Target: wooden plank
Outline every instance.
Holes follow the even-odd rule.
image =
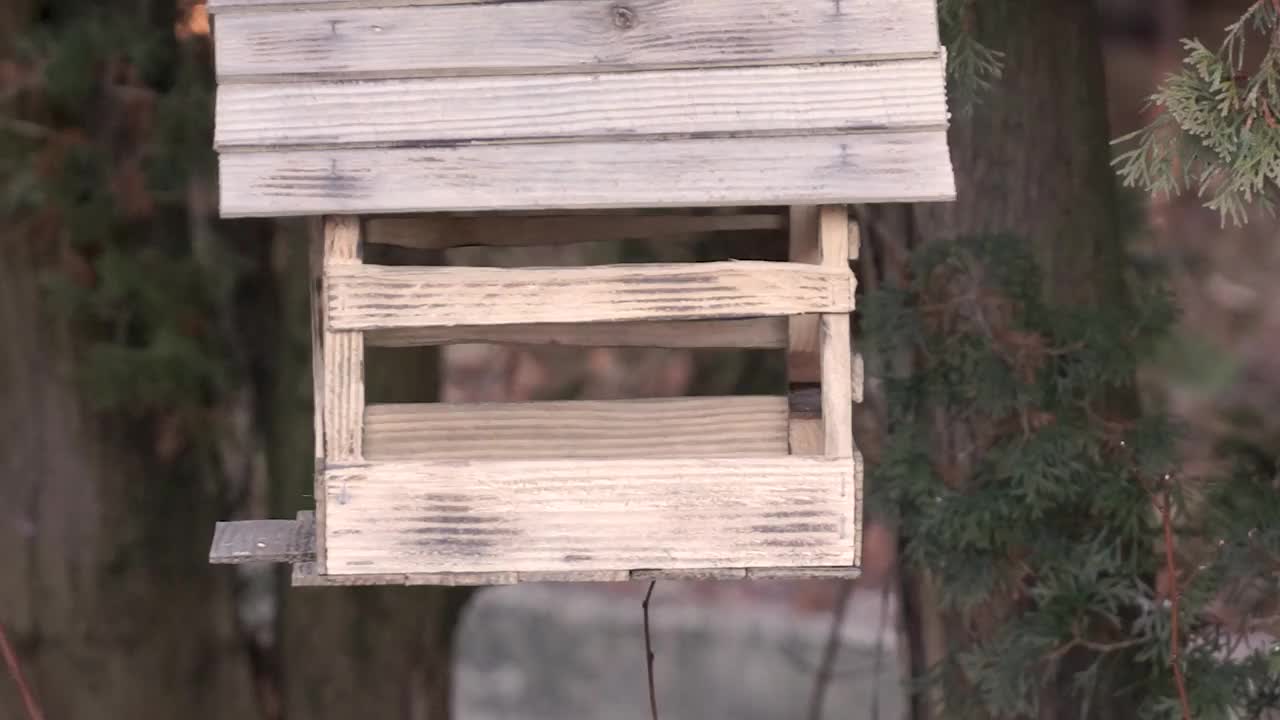
[[[467,343],[485,343],[598,347],[715,348],[779,349],[786,346],[786,319],[781,316],[735,320],[677,321],[670,322],[648,321],[603,323],[488,326],[457,326],[445,328],[403,328],[369,331],[364,338],[368,346],[389,347],[409,347]]]
[[[823,454],[824,432],[821,419],[814,417],[799,417],[793,415],[790,419],[788,427],[789,454],[800,456],[817,456]]]
[[[366,222],[366,242],[432,250],[469,246],[536,246],[636,239],[679,238],[707,233],[781,230],[784,226],[783,218],[776,213],[746,212],[723,215],[643,214],[624,212],[599,215],[491,215],[464,217],[443,215],[430,215],[401,218],[372,218]]]
[[[528,572],[630,568],[692,568],[850,565],[853,560],[852,532],[855,510],[850,496],[854,470],[846,459],[786,457],[775,458],[376,463],[328,468],[326,482],[328,498],[327,557],[330,574],[517,571]]]
[[[522,581],[516,572],[455,573],[392,573],[337,575],[326,575],[318,572],[314,563],[295,563],[290,583],[295,587],[353,587],[376,586],[436,586],[449,587],[510,585]]]
[[[822,416],[825,456],[832,458],[853,458],[852,420],[852,378],[850,324],[849,311],[822,314],[820,333]],[[848,269],[849,257],[849,227],[847,206],[833,206],[821,207],[819,221],[819,237],[822,266],[830,270]]]
[[[297,520],[259,520],[220,522],[216,524],[208,561],[213,564],[240,564],[252,562],[265,562],[288,563],[313,560],[315,556],[313,541],[315,535],[314,516],[308,513],[306,518],[301,517]]]
[[[322,573],[324,569],[324,477],[326,437],[325,425],[326,421],[325,403],[326,385],[325,363],[326,331],[323,270],[327,240],[325,218],[315,217],[308,222],[309,244],[309,280],[313,390],[313,461],[312,484],[315,513],[314,520],[316,527],[314,544],[316,555],[315,563]]]
[[[221,177],[221,209],[223,216],[279,216],[333,213],[399,213],[453,210],[505,210],[602,208],[940,201],[954,198],[954,182],[944,130],[894,133],[822,135],[799,137],[685,139],[657,142],[623,141],[489,145],[430,148],[307,150],[221,154],[219,158]]]
[[[362,334],[340,326],[330,303],[324,313],[323,383],[322,406],[324,431],[324,456],[326,463],[357,461],[362,457],[362,431],[364,407],[364,339]],[[331,298],[335,292],[333,276],[343,271],[354,271],[364,267],[360,261],[361,232],[359,219],[354,217],[327,217],[324,222],[324,279],[326,294]]]
[[[783,456],[787,454],[787,399],[779,396],[737,396],[585,401],[467,404],[388,404],[368,406],[365,419],[365,457],[370,460],[495,460],[597,458]]]
[[[940,51],[934,0],[903,0],[843,3],[838,9],[829,0],[607,0],[548,0],[544,1],[439,6],[302,10],[286,13],[224,13],[218,17],[214,36],[219,80],[267,80],[302,77],[370,78],[387,76],[583,72],[722,65],[796,64],[936,56]]]
[[[636,264],[560,268],[395,267],[347,264],[326,266],[328,323],[332,329],[353,331],[403,327],[430,327],[650,320],[696,320],[764,315],[773,316],[813,312],[849,312],[852,308],[852,273],[847,269],[829,269],[789,263],[750,261],[696,263]]]
[[[632,570],[629,579],[642,581],[646,580],[683,581],[732,580],[744,579],[748,574],[745,568],[713,568],[711,569],[680,569],[672,570],[666,569]]]
[[[855,509],[853,517],[854,527],[852,535],[854,560],[853,565],[861,566],[863,561],[864,519],[865,515],[864,506],[864,492],[865,470],[863,455],[855,448],[853,455],[853,471],[854,505]]]
[[[519,1],[523,0],[207,0],[209,14],[232,13],[287,12],[303,10],[360,8],[361,7],[394,7],[440,5],[477,4]]]
[[[855,132],[947,127],[947,108],[941,58],[850,64],[513,77],[406,79],[359,82],[321,82],[222,85],[218,92],[215,146],[222,152],[268,148],[349,146],[374,147],[471,142],[508,142],[643,136],[796,135],[828,131]]]
[[[746,572],[747,578],[759,580],[835,579],[857,579],[863,573],[859,567],[851,565],[840,567],[814,568],[748,568]]]

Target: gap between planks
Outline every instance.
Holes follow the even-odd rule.
[[[367,242],[433,250],[469,246],[535,246],[635,239],[678,238],[695,237],[704,233],[783,230],[786,226],[786,219],[778,213],[740,211],[729,214],[644,214],[632,212],[601,214],[539,215],[486,215],[465,217],[441,215],[400,218],[370,218],[365,221]]]

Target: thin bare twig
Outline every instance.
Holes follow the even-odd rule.
[[[823,714],[827,690],[831,682],[841,643],[840,638],[849,602],[854,592],[854,580],[847,580],[842,583],[836,600],[826,644],[824,648],[822,659],[817,671],[811,696],[808,716],[810,720],[821,720]]]
[[[44,716],[35,698],[26,681],[17,655],[9,641],[3,623],[0,623],[0,652],[3,656],[9,673],[17,686],[25,708],[28,720],[43,720]]]
[[[646,656],[647,676],[649,698],[652,720],[658,720],[658,714],[654,676],[654,662],[655,656],[652,650],[650,627],[650,616],[649,611],[650,603],[656,584],[656,580],[651,582],[642,603],[644,636]]]

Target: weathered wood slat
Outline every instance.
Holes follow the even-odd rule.
[[[718,348],[781,349],[786,344],[786,318],[767,317],[738,320],[717,320],[664,322],[656,321],[488,326],[458,326],[443,328],[406,328],[375,330],[366,333],[366,345],[382,347],[411,347],[466,343],[484,343],[594,347]]]
[[[315,556],[314,540],[316,533],[313,513],[300,513],[297,520],[260,520],[221,522],[216,524],[209,557],[210,564],[240,564],[252,562],[293,563],[313,560]]]
[[[947,111],[941,58],[875,63],[642,72],[595,75],[411,79],[356,82],[312,82],[281,84],[232,84],[219,87],[215,145],[222,152],[270,148],[355,146],[368,147],[469,142],[508,142],[643,136],[794,135],[826,131],[856,132],[946,127]]]
[[[683,457],[783,456],[787,454],[787,399],[779,396],[738,396],[623,400],[472,404],[388,404],[368,406],[365,416],[365,457],[371,461],[408,460],[450,461],[454,460],[585,459]]]
[[[333,329],[352,331],[402,327],[429,327],[649,320],[693,320],[763,315],[774,316],[813,312],[849,312],[852,308],[852,272],[789,263],[731,261],[700,263],[616,265],[566,268],[394,267],[363,265],[331,265],[326,268],[328,322]]]
[[[852,419],[852,380],[850,318],[846,310],[821,315],[820,333],[822,422],[824,431],[824,454],[831,458],[853,458]],[[847,207],[839,205],[821,207],[819,219],[819,241],[822,266],[830,270],[848,270],[849,256],[849,227]]]
[[[852,565],[841,567],[815,568],[748,568],[745,575],[751,579],[763,580],[830,579],[857,579],[862,573],[860,568]]]
[[[424,249],[443,249],[468,246],[524,246],[559,245],[588,242],[687,237],[703,233],[781,230],[786,227],[785,218],[778,214],[759,211],[711,215],[615,213],[596,215],[493,215],[471,216],[429,215],[413,217],[375,217],[366,221],[366,242]]]
[[[318,405],[323,413],[324,441],[323,456],[326,462],[344,462],[362,458],[362,429],[365,398],[364,375],[364,339],[362,334],[340,326],[330,305],[323,314],[324,327],[322,372],[323,398]],[[361,246],[361,227],[358,217],[327,217],[324,222],[324,282],[327,297],[334,294],[332,275],[358,270],[364,267],[360,260]]]
[[[653,142],[631,141],[584,142],[568,147],[558,143],[468,146],[445,148],[364,149],[232,153],[220,155],[222,215],[227,216],[286,216],[332,212],[368,214],[450,210],[514,210],[779,204],[938,201],[954,197],[954,184],[944,130],[911,132],[793,137],[688,139]]]
[[[327,556],[329,574],[513,571],[544,572],[660,567],[673,569],[852,565],[855,508],[850,500],[854,468],[845,460],[786,457],[775,458],[399,463],[360,464],[329,468],[325,476],[328,496]]]
[[[519,1],[525,0],[206,0],[209,14],[230,13],[249,13],[328,9],[375,8],[440,5],[480,4]]]
[[[541,2],[480,3],[439,6],[300,10],[286,13],[224,13],[217,18],[215,38],[218,80],[305,77],[377,77],[381,76],[585,72],[664,67],[829,62],[886,58],[934,56],[939,52],[935,0],[896,0],[892,2],[845,2],[837,9],[831,0],[607,0],[548,0]]]
[[[216,564],[236,564],[250,562],[293,563],[292,584],[296,587],[383,585],[423,585],[446,586],[506,585],[521,582],[612,582],[630,580],[735,580],[746,578],[815,578],[856,576],[857,568],[751,568],[643,569],[545,572],[523,572],[371,574],[327,576],[319,572],[314,562],[315,516],[311,511],[301,511],[295,520],[262,520],[219,523],[211,546],[210,562]]]

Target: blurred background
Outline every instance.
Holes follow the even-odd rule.
[[[461,718],[465,720],[646,717],[648,704],[639,585],[505,587],[475,591],[418,589],[290,589],[282,567],[209,567],[208,543],[216,520],[285,517],[311,506],[311,421],[305,227],[299,221],[220,221],[216,216],[216,177],[211,148],[212,82],[209,20],[201,3],[188,0],[5,0],[0,9],[0,616],[5,664],[0,676],[0,720],[26,718],[28,692],[50,718]],[[659,582],[652,609],[655,684],[663,719],[898,718],[906,711],[894,530],[872,516],[866,526],[864,576],[856,582]],[[1182,451],[1194,465],[1226,434],[1280,452],[1280,237],[1273,217],[1226,228],[1194,198],[1148,204],[1139,249],[1165,265],[1183,315],[1168,351],[1142,375],[1144,393],[1161,399],[1188,428]],[[643,397],[760,392],[785,386],[781,353],[466,346],[370,351],[370,399],[469,401]],[[1098,0],[1112,137],[1145,125],[1145,99],[1182,58],[1178,37],[1195,35],[1214,45],[1249,0]],[[461,248],[435,256],[380,260],[486,265],[537,265],[782,256],[787,242],[782,231],[696,237],[686,244],[600,243],[533,249]]]

